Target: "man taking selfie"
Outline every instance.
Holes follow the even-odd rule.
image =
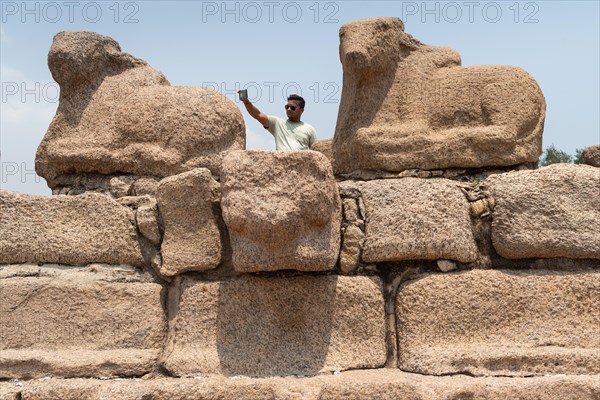
[[[250,101],[244,93],[240,93],[240,98],[244,104],[249,114],[275,137],[276,150],[290,151],[303,150],[308,150],[316,140],[316,133],[314,128],[310,125],[301,121],[300,118],[304,111],[305,101],[301,96],[294,94],[289,96],[285,105],[287,120],[274,116],[261,113]]]

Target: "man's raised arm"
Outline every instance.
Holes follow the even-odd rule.
[[[246,100],[242,100],[248,113],[255,119],[260,123],[261,123],[263,127],[268,128],[269,126],[269,121],[268,116],[264,114],[259,110],[251,103],[249,99],[244,99]]]

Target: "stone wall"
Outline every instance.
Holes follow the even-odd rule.
[[[317,152],[285,153],[242,151],[227,155],[221,176],[213,176],[208,169],[197,169],[159,181],[141,197],[130,189],[141,179],[114,176],[106,182],[124,182],[124,190],[42,197],[0,191],[0,209],[3,229],[0,274],[1,305],[0,386],[3,398],[168,398],[213,398],[211,393],[248,398],[453,398],[467,392],[478,398],[553,398],[594,399],[599,395],[600,301],[600,191],[600,169],[583,165],[555,165],[539,169],[475,175],[437,176],[363,176],[359,179],[335,178],[326,157]]]
[[[334,139],[317,143],[313,151],[291,152],[245,151],[243,119],[237,107],[222,95],[202,88],[171,87],[160,72],[122,50],[115,40],[90,32],[62,32],[56,36],[49,54],[50,70],[62,89],[59,110],[37,152],[36,168],[53,190],[53,196],[43,198],[0,190],[0,399],[414,399],[600,399],[600,175],[598,145],[583,152],[587,165],[558,164],[535,170],[540,150],[546,103],[537,83],[523,70],[504,66],[461,67],[458,52],[448,48],[428,46],[411,37],[397,17],[353,21],[340,29],[340,56],[344,71],[344,93]]]

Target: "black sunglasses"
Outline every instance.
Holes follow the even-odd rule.
[[[297,107],[295,106],[286,104],[285,107],[286,110],[291,109],[293,111],[295,111]]]

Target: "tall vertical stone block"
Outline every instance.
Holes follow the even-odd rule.
[[[188,172],[163,179],[159,184],[157,194],[157,202],[164,229],[164,235],[161,247],[162,259],[160,273],[166,276],[171,276],[188,271],[202,271],[216,268],[220,264],[222,247],[215,206],[219,196],[219,184],[213,179],[209,169],[199,168]]]

